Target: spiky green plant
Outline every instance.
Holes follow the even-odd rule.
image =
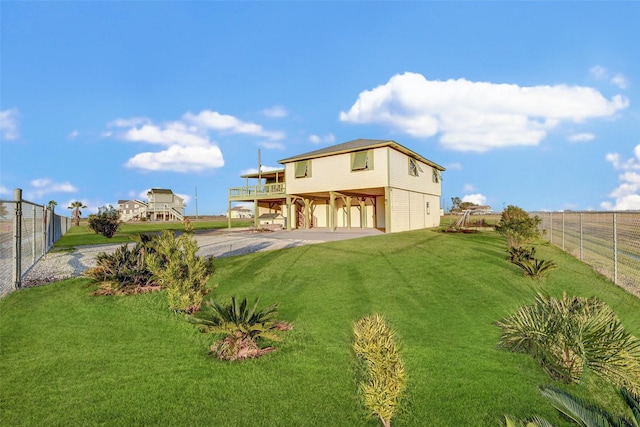
[[[525,420],[520,420],[509,415],[505,415],[506,427],[554,427],[554,425],[549,422],[545,419],[541,417],[535,416],[529,419]]]
[[[512,262],[527,260],[531,260],[535,259],[535,247],[526,248],[526,247],[519,246],[517,247],[509,247],[509,260]]]
[[[276,320],[278,304],[274,304],[262,309],[258,309],[259,300],[256,299],[253,305],[249,305],[246,297],[240,301],[232,295],[230,304],[222,305],[215,301],[209,300],[200,311],[189,317],[190,322],[197,325],[200,331],[204,333],[221,334],[226,336],[212,345],[210,354],[222,359],[229,360],[245,359],[258,357],[274,350],[274,347],[261,348],[259,344],[260,340],[280,341],[280,337],[276,332],[291,329],[290,324]]]
[[[538,389],[544,397],[560,412],[577,425],[583,427],[640,427],[640,399],[625,389],[621,389],[620,393],[628,409],[627,414],[619,415],[592,404],[586,400],[573,395],[565,391],[549,386],[542,386]],[[537,416],[527,420],[519,420],[505,415],[506,427],[555,427],[544,419]]]
[[[394,333],[387,325],[383,317],[378,314],[365,316],[354,324],[354,338],[353,348],[356,356],[362,360],[366,366],[368,378],[360,384],[360,390],[363,396],[365,405],[372,415],[377,416],[385,427],[389,427],[393,415],[406,386],[406,376],[404,366],[394,340]]]
[[[540,279],[551,270],[556,269],[557,265],[554,261],[550,260],[540,260],[533,258],[524,258],[520,259],[512,260],[512,263],[523,269],[526,276],[536,279]]]
[[[96,255],[96,266],[85,271],[84,275],[100,282],[101,286],[96,294],[128,294],[158,289],[153,280],[153,275],[147,266],[145,259],[147,255],[154,252],[151,243],[151,237],[146,234],[131,236],[136,243],[130,250],[128,244],[124,244],[112,253],[101,252]]]
[[[167,289],[168,304],[170,309],[180,312],[191,313],[199,310],[203,300],[208,291],[207,283],[214,270],[213,259],[197,255],[198,247],[197,242],[193,236],[193,226],[185,220],[185,232],[177,237],[172,231],[164,230],[161,235],[155,237],[152,243],[155,253],[149,254],[146,259],[149,270],[153,273],[154,278],[162,287]]]
[[[533,305],[520,307],[511,317],[496,323],[503,330],[497,347],[529,354],[542,365],[543,369],[552,377],[567,383],[579,383],[586,368],[617,387],[625,387],[637,395],[640,391],[640,340],[626,332],[614,311],[605,303],[595,298],[568,297],[565,293],[561,299],[538,294]]]

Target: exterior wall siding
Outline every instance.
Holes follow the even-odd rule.
[[[373,149],[373,170],[359,171],[351,171],[351,157],[349,153],[311,159],[311,177],[295,178],[295,162],[287,163],[285,167],[287,191],[290,194],[298,194],[329,191],[334,190],[354,190],[365,188],[383,187],[386,185],[387,171],[386,148]]]
[[[390,163],[389,184],[391,187],[441,196],[441,183],[433,183],[433,167],[421,162],[416,161],[422,170],[417,177],[409,175],[409,156],[392,149],[389,149],[389,165]]]

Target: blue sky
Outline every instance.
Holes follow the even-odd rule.
[[[187,198],[187,214],[195,214],[195,190],[199,215],[225,212],[228,188],[246,184],[240,175],[256,169],[259,148],[264,169],[277,167],[280,159],[357,138],[392,139],[448,169],[443,175],[443,207],[450,207],[452,196],[498,209],[513,203],[528,210],[567,210],[640,209],[640,2],[24,2],[4,1],[0,3],[0,167],[0,198],[13,198],[13,188],[22,188],[26,199],[42,204],[55,199],[60,213],[74,199],[87,204],[89,212],[122,199],[144,198],[148,188],[168,188]]]

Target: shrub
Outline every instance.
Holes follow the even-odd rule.
[[[551,377],[566,383],[579,383],[586,368],[605,380],[620,388],[626,388],[636,394],[640,394],[640,340],[626,332],[614,311],[605,303],[595,298],[567,297],[566,294],[560,299],[538,294],[534,305],[521,307],[510,317],[496,323],[503,330],[497,347],[511,351],[525,353],[537,360]]]
[[[510,262],[514,263],[517,261],[533,260],[535,256],[535,249],[536,248],[532,247],[528,249],[524,247],[520,246],[516,247],[511,247],[510,245],[509,250],[509,258]]]
[[[538,227],[542,220],[537,216],[531,217],[526,211],[516,206],[510,205],[502,212],[500,221],[495,228],[498,232],[506,237],[510,247],[518,247],[532,239],[541,236]]]
[[[204,297],[208,291],[207,282],[214,271],[213,258],[207,258],[196,255],[198,248],[197,242],[193,236],[193,227],[189,221],[184,221],[184,234],[177,236],[171,231],[165,229],[160,235],[155,237],[152,244],[155,252],[148,255],[146,259],[148,268],[152,272],[154,280],[167,290],[169,308],[179,312],[192,313],[200,309]]]
[[[105,237],[110,238],[116,233],[121,223],[120,218],[120,212],[110,205],[98,208],[98,213],[89,215],[88,226],[90,230]]]
[[[596,406],[588,402],[565,391],[549,386],[541,386],[539,389],[542,395],[559,411],[568,418],[580,426],[601,427],[610,427],[614,426],[629,427],[640,426],[640,397],[636,396],[624,389],[620,389],[620,394],[625,404],[633,418],[629,418],[614,414],[607,410]],[[538,417],[534,417],[528,420],[517,420],[509,416],[505,416],[507,427],[525,426],[530,427],[552,427],[554,426],[543,418]]]
[[[534,258],[532,259],[525,259],[518,261],[514,261],[513,263],[523,269],[526,276],[536,279],[540,279],[549,271],[557,268],[557,264],[551,260],[539,260]]]
[[[258,311],[258,299],[250,308],[246,297],[240,302],[232,295],[230,304],[223,306],[214,301],[209,301],[202,310],[189,318],[190,322],[199,326],[199,330],[204,333],[225,334],[224,338],[211,346],[210,354],[220,359],[229,360],[239,360],[259,357],[276,349],[272,347],[261,348],[259,344],[261,340],[280,341],[277,331],[291,330],[291,325],[286,322],[281,322],[274,319],[277,314],[277,303]]]
[[[96,256],[96,266],[85,271],[84,275],[101,282],[101,287],[95,294],[125,294],[136,293],[158,289],[153,280],[153,276],[145,261],[145,255],[154,252],[150,244],[151,237],[146,234],[133,237],[137,244],[130,250],[126,243],[109,255],[103,251]]]
[[[356,356],[360,358],[366,366],[368,379],[360,383],[360,390],[363,394],[365,407],[370,410],[372,415],[378,416],[384,426],[389,427],[391,419],[398,404],[405,387],[405,370],[393,338],[394,334],[386,324],[383,318],[379,314],[365,316],[354,324],[354,341],[353,346]]]

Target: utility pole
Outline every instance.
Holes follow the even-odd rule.
[[[198,204],[197,189],[197,185],[195,188],[195,200],[196,216],[196,220],[198,220]]]

